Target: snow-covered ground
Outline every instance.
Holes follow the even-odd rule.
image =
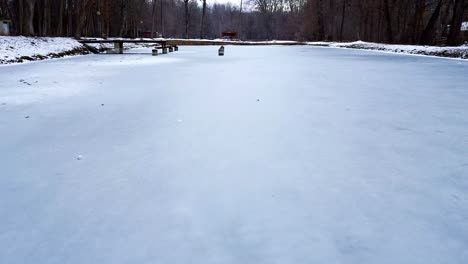
[[[465,264],[468,255],[468,61],[409,56],[348,49],[330,49],[310,46],[226,47],[226,57],[217,57],[217,46],[181,47],[179,52],[153,58],[149,54],[89,55],[0,68],[0,263],[180,263],[266,263],[296,264],[301,263],[425,263]]]
[[[39,37],[7,36],[0,36],[0,64],[25,61],[36,59],[51,58],[66,55],[65,53],[78,53],[84,51],[84,48],[79,42],[74,39],[70,38],[44,37],[37,38]]]
[[[360,41],[345,43],[333,42],[308,42],[307,45],[328,47],[343,48],[349,48],[371,50],[389,52],[395,53],[412,54],[425,55],[456,58],[468,59],[468,46],[466,45],[455,47],[446,47],[428,46],[406,45],[397,45],[376,43],[372,43]]]

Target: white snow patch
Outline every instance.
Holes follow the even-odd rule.
[[[0,36],[0,63],[5,62],[13,61],[25,56],[31,57],[40,55],[43,56],[70,51],[79,48],[84,47],[76,40],[71,38],[49,37],[35,37],[13,36]]]
[[[350,48],[371,50],[391,52],[395,53],[412,54],[429,55],[445,57],[450,57],[468,59],[468,46],[447,47],[431,46],[407,45],[383,44],[379,43],[375,43],[360,41],[356,41],[354,42],[343,43],[335,42],[307,42],[308,45],[319,46],[342,48]]]

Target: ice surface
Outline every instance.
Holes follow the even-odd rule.
[[[179,52],[153,57],[148,54],[92,55],[0,68],[0,263],[21,263],[206,263],[296,263],[438,263],[465,264],[468,256],[468,62],[453,60],[378,53],[354,50],[307,47],[226,47],[225,57],[218,57],[216,46],[181,47]]]

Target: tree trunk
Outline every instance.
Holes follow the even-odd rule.
[[[33,35],[35,34],[33,21],[34,17],[35,6],[36,0],[27,0],[26,3],[26,7],[25,18],[26,18],[24,31],[22,32],[26,35]]]
[[[49,28],[50,30],[50,4],[49,0],[43,0],[43,12],[42,35],[45,36],[49,35],[50,33]]]
[[[164,18],[163,13],[164,15],[163,10],[163,0],[160,0],[160,30],[162,35],[164,36]]]
[[[79,38],[80,37],[82,36],[83,32],[85,29],[86,25],[89,6],[87,5],[92,2],[89,0],[82,0],[81,9],[80,7],[79,13],[78,22],[75,33],[75,37]]]
[[[127,8],[128,0],[122,0],[121,3],[121,13],[122,17],[121,20],[121,24],[119,33],[119,37],[123,37],[124,34],[127,28]]]
[[[387,39],[390,44],[393,43],[393,37],[392,22],[390,12],[389,0],[384,0],[384,9],[386,24],[386,29]]]
[[[202,14],[201,21],[200,35],[200,39],[202,39],[204,36],[204,23],[206,11],[206,0],[203,0]],[[241,9],[242,7],[242,1],[241,3]]]
[[[101,5],[100,0],[97,0],[96,3],[96,28],[95,26],[97,32],[96,33],[97,37],[101,37],[103,36],[102,31],[102,21],[101,16],[102,18]]]
[[[151,38],[154,38],[154,33],[155,21],[156,5],[156,0],[153,0],[152,3],[152,8],[151,25]]]
[[[240,4],[239,17],[239,26],[238,31],[239,31],[238,35],[239,39],[242,39],[241,36],[243,29],[242,17],[243,5],[243,0],[241,0]]]
[[[419,34],[422,23],[423,25],[423,20],[425,8],[426,0],[417,0],[415,9],[414,22],[413,26],[412,37],[411,42],[414,43],[419,39]]]
[[[61,2],[60,0],[60,5],[58,19],[58,24],[56,32],[57,37],[58,36],[62,36],[63,34],[63,22],[64,6],[64,2],[66,2],[62,0]]]
[[[466,0],[455,0],[455,3],[453,7],[452,18],[450,25],[450,28],[449,33],[447,39],[447,45],[452,46],[454,46],[460,44],[460,38],[461,26],[463,22],[464,13],[468,5],[468,1]]]
[[[188,39],[189,20],[188,7],[188,1],[190,0],[184,0],[185,8],[185,39]]]
[[[67,18],[67,36],[72,36],[73,34],[73,23],[74,19],[73,18],[74,14],[73,9],[73,5],[72,0],[66,0],[68,1],[67,8],[68,17]]]
[[[341,21],[340,30],[340,41],[344,41],[343,40],[344,27],[346,15],[346,5],[348,0],[343,0],[342,14],[341,18],[342,17]]]
[[[443,0],[439,0],[439,1],[436,8],[431,16],[429,21],[424,30],[421,36],[419,43],[421,45],[428,45],[433,43],[433,37],[436,23],[439,17],[442,4]]]
[[[19,35],[23,35],[24,23],[23,19],[24,15],[24,0],[18,0],[18,21],[17,30]]]
[[[324,28],[323,9],[323,2],[322,0],[318,0],[317,5],[317,10],[318,34],[318,39],[321,41],[325,40],[324,39]]]

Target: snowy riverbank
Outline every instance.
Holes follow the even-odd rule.
[[[360,41],[345,43],[329,42],[308,42],[307,45],[328,47],[343,48],[348,48],[369,50],[389,52],[395,53],[423,55],[455,58],[468,59],[468,45],[461,46],[455,47],[444,47],[428,46],[406,45],[394,45],[388,44],[372,43]]]
[[[333,42],[304,42],[284,40],[258,41],[241,41],[221,39],[205,40],[207,39],[167,39],[168,43],[175,45],[288,45],[304,45],[339,48],[348,48],[368,50],[392,52],[392,53],[415,54],[422,55],[468,59],[468,45],[453,47],[421,46],[413,45],[396,45],[366,42],[360,41],[343,43]]]
[[[455,58],[468,59],[468,45],[453,47],[417,46],[411,45],[396,45],[373,43],[359,41],[346,43],[328,42],[303,42],[282,40],[262,41],[234,41],[223,39],[215,39],[211,40],[205,39],[185,39],[167,38],[168,45],[263,45],[304,45],[339,48],[348,48],[378,51],[407,54],[413,54],[434,56]],[[75,39],[71,38],[45,37],[25,37],[21,36],[11,37],[0,36],[0,64],[20,63],[22,62],[39,60],[90,53],[89,50]],[[109,44],[89,44],[101,52],[113,46]],[[126,44],[126,49],[139,48],[148,45]]]
[[[14,36],[16,37],[8,36],[0,36],[0,64],[18,63],[19,62],[39,60],[62,57],[66,56],[89,53],[88,49],[73,38],[43,37],[34,37]]]

